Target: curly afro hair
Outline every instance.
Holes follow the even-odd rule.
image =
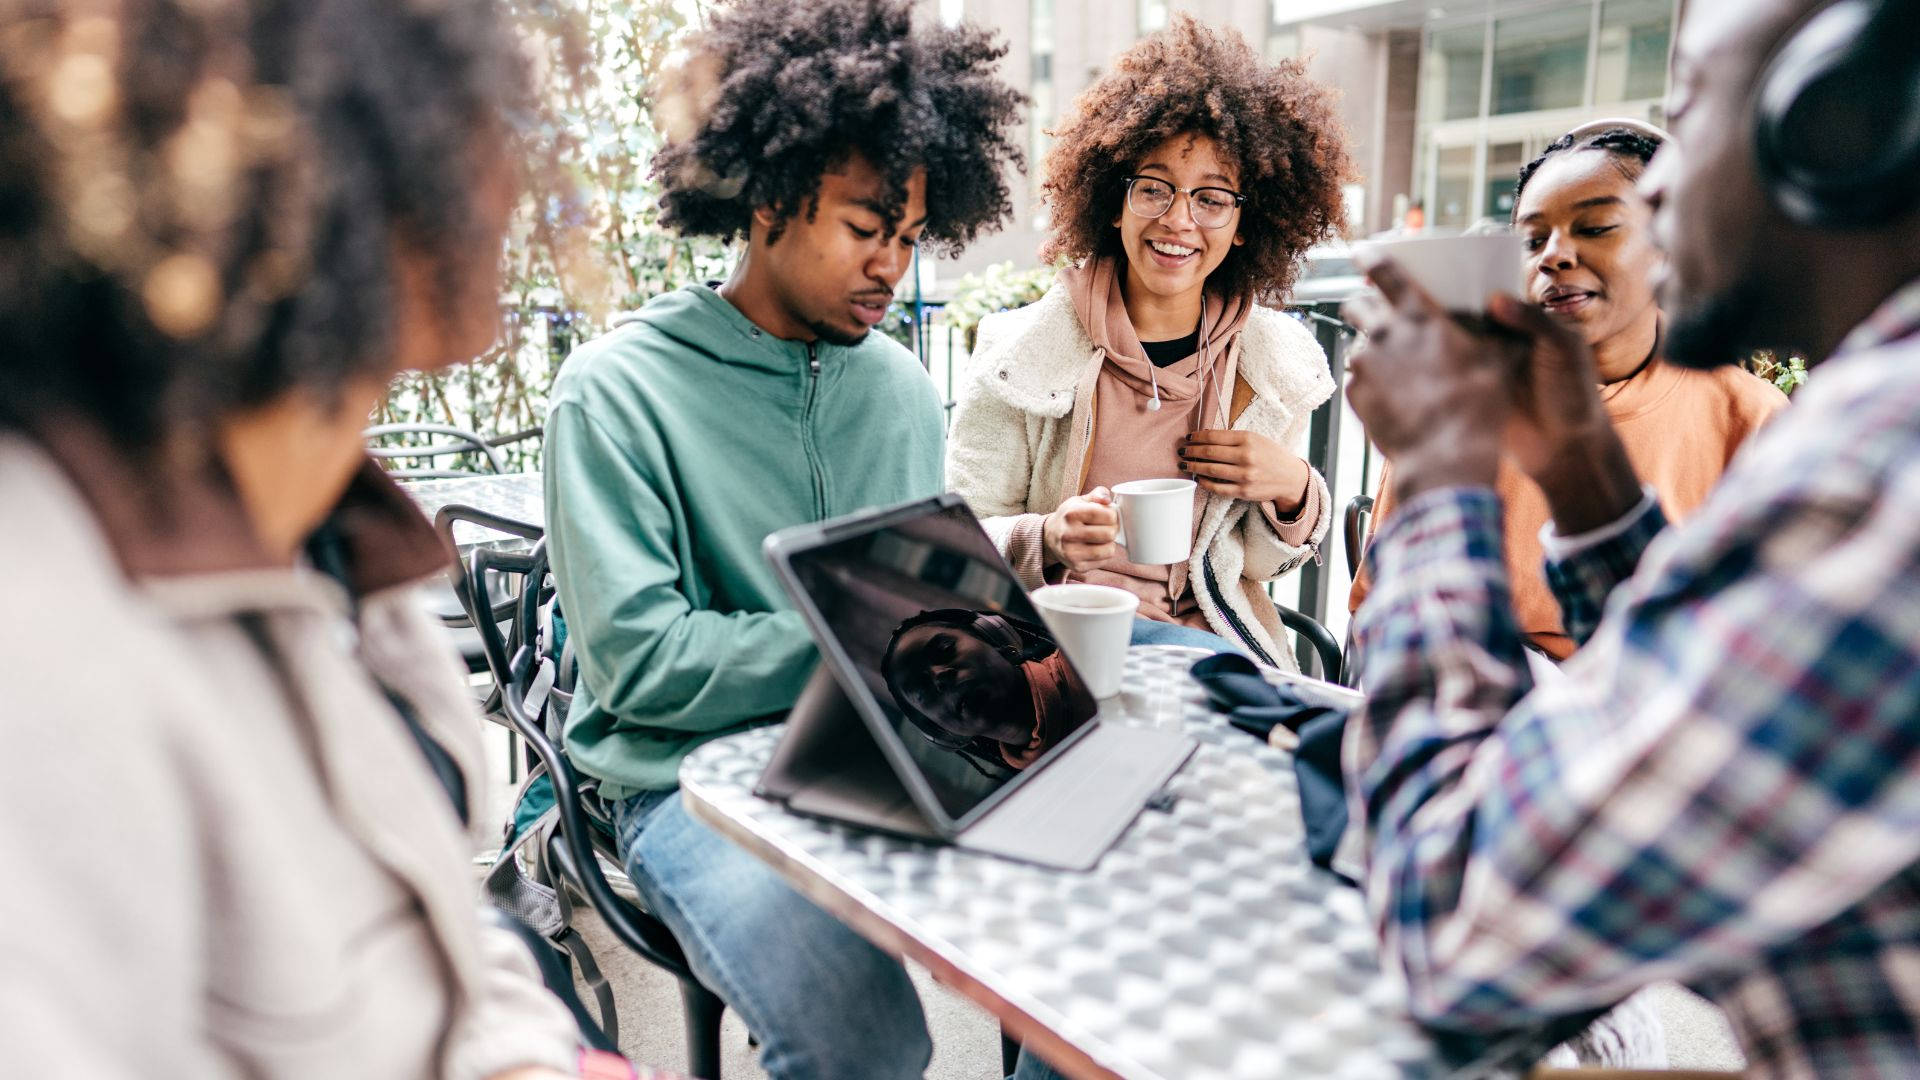
[[[1245,242],[1235,247],[1210,277],[1211,288],[1224,295],[1279,299],[1292,285],[1302,253],[1346,224],[1341,186],[1355,175],[1332,92],[1308,78],[1298,60],[1265,65],[1237,32],[1211,30],[1188,15],[1180,15],[1169,27],[1142,40],[1120,57],[1111,70],[1080,95],[1055,137],[1044,167],[1043,198],[1052,210],[1053,230],[1040,255],[1048,261],[1122,254],[1114,217],[1124,197],[1125,181],[1157,146],[1176,136],[1199,134],[1212,138],[1238,167],[1238,189],[1247,196],[1238,229]]]
[[[687,85],[678,89],[690,131],[668,141],[651,166],[663,186],[661,220],[681,232],[730,240],[747,235],[755,208],[772,206],[779,216],[768,240],[777,242],[783,223],[814,208],[822,175],[859,153],[886,178],[886,227],[898,228],[915,169],[926,168],[928,218],[921,240],[937,251],[953,253],[1012,214],[1003,165],[1022,159],[1009,134],[1026,99],[994,74],[1007,47],[977,27],[913,27],[909,0],[736,0],[715,12],[694,44]]]
[[[424,256],[443,298],[465,295],[491,243],[475,172],[479,159],[509,145],[506,117],[526,100],[522,64],[509,29],[490,0],[319,0],[206,3],[201,0],[125,0],[105,6],[73,0],[0,2],[0,429],[30,430],[62,414],[91,420],[137,456],[166,439],[299,387],[328,395],[352,377],[389,373],[397,325],[396,237]]]

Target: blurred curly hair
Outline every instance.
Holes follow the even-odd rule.
[[[1052,212],[1052,232],[1041,251],[1043,261],[1080,260],[1123,253],[1114,221],[1125,196],[1125,181],[1158,145],[1177,136],[1203,134],[1219,144],[1226,159],[1237,164],[1237,187],[1246,197],[1238,229],[1245,242],[1232,250],[1209,278],[1209,287],[1223,295],[1278,301],[1292,286],[1301,254],[1346,225],[1341,186],[1355,175],[1331,91],[1308,78],[1300,60],[1265,65],[1237,32],[1212,30],[1188,15],[1180,15],[1166,28],[1140,41],[1116,60],[1114,67],[1078,97],[1060,127],[1044,164],[1043,197]]]
[[[676,138],[669,119],[667,144],[653,157],[652,173],[662,182],[661,221],[679,232],[731,240],[747,235],[755,208],[772,207],[778,216],[768,240],[774,243],[793,216],[814,213],[822,175],[859,153],[884,176],[887,229],[899,227],[914,169],[925,167],[928,217],[921,242],[942,253],[955,253],[1012,214],[1004,165],[1023,161],[1009,134],[1026,99],[994,73],[1007,48],[987,31],[970,26],[913,28],[909,0],[735,0],[712,13],[707,28],[694,39],[686,77],[666,95],[688,129]]]
[[[441,301],[464,295],[493,251],[477,194],[479,164],[508,147],[507,117],[526,102],[521,55],[492,0],[230,0],[122,0],[109,6],[72,0],[0,0],[0,428],[30,431],[61,416],[88,419],[136,455],[298,386],[327,396],[358,375],[385,375],[393,362],[398,299],[397,240],[425,259]]]

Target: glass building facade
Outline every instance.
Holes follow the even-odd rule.
[[[1514,177],[1520,167],[1566,130],[1595,116],[1616,115],[1661,122],[1671,40],[1679,0],[1565,0],[1532,6],[1501,5],[1490,12],[1465,18],[1431,20],[1423,31],[1414,190],[1432,227],[1465,227],[1487,218],[1505,220],[1512,214]]]

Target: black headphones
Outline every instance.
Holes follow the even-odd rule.
[[[1779,48],[1763,74],[1756,103],[1756,145],[1759,173],[1775,204],[1794,222],[1828,228],[1859,228],[1884,223],[1920,205],[1920,0],[1840,0],[1811,17]]]

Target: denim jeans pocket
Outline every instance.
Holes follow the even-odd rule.
[[[678,792],[677,788],[644,791],[622,800],[602,800],[609,817],[614,823],[616,840],[623,862],[631,865],[633,847],[655,811]]]

